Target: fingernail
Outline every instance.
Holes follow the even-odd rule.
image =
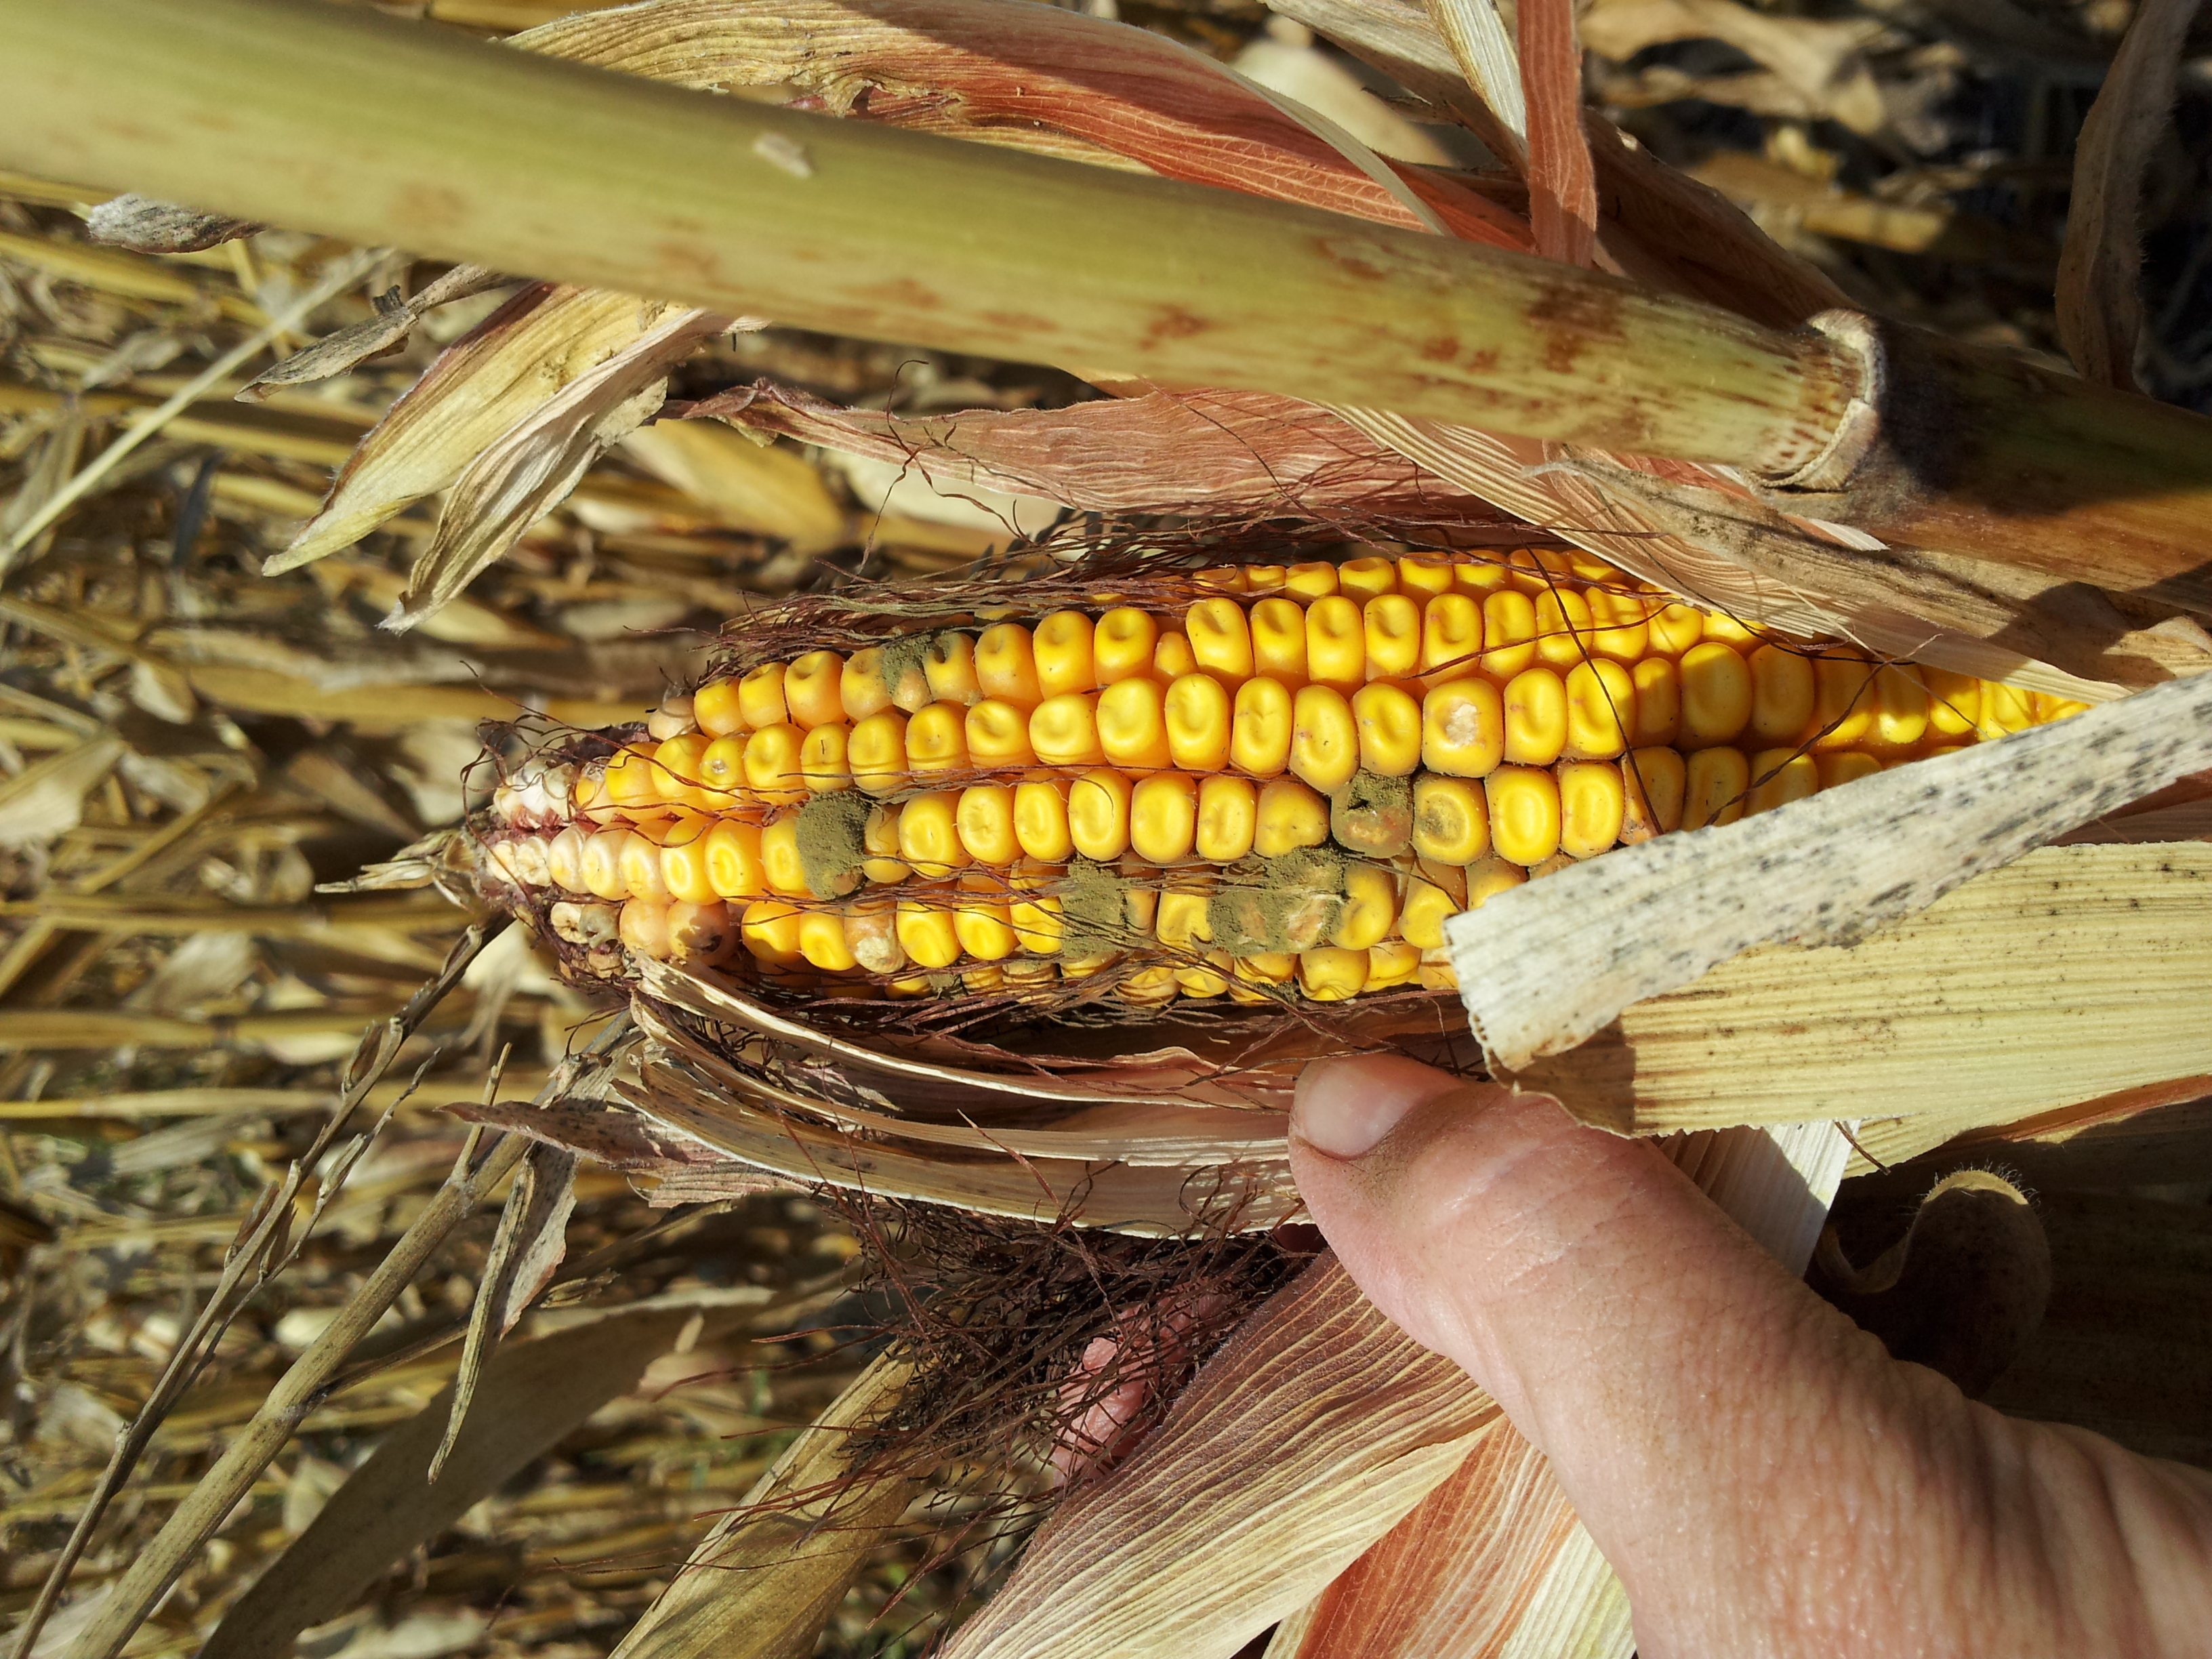
[[[1291,1133],[1317,1151],[1337,1158],[1350,1159],[1364,1156],[1389,1134],[1427,1094],[1403,1085],[1389,1073],[1397,1068],[1353,1060],[1314,1061],[1301,1073],[1296,1089],[1291,1122]]]

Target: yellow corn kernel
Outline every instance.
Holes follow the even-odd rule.
[[[662,874],[660,848],[645,836],[634,832],[622,843],[617,861],[618,875],[624,892],[630,897],[665,903],[671,895]]]
[[[905,732],[908,768],[918,779],[938,774],[966,770],[969,761],[965,734],[967,713],[959,704],[936,702],[915,713],[908,720]]]
[[[1092,691],[1098,684],[1093,656],[1094,624],[1090,617],[1078,610],[1064,610],[1049,613],[1036,624],[1032,642],[1033,659],[1041,696],[1047,699],[1066,694]]]
[[[1467,867],[1465,873],[1468,890],[1467,908],[1477,908],[1499,893],[1525,884],[1529,875],[1524,867],[1493,853]]]
[[[634,826],[635,831],[656,848],[687,840],[703,830],[709,820],[707,815],[688,807],[680,807],[665,817],[642,818]]]
[[[899,857],[925,879],[940,879],[970,862],[970,857],[961,839],[957,822],[958,795],[946,790],[915,796],[903,802],[899,823]]]
[[[1811,795],[1820,788],[1819,771],[1812,755],[1785,748],[1775,748],[1759,750],[1752,757],[1749,772],[1753,782],[1745,806],[1746,816],[1753,815]]]
[[[617,824],[592,833],[585,842],[580,868],[586,890],[604,900],[617,900],[629,896],[623,868],[623,851],[635,836],[629,827]]]
[[[1572,666],[1565,678],[1567,729],[1564,755],[1571,759],[1613,759],[1626,750],[1637,723],[1634,686],[1629,670],[1608,658],[1595,658]]]
[[[848,738],[848,760],[853,779],[859,787],[870,794],[884,795],[904,787],[908,775],[906,741],[907,715],[887,707],[858,721]]]
[[[1166,965],[1139,969],[1124,979],[1115,988],[1114,994],[1119,1000],[1132,1006],[1144,1008],[1164,1006],[1175,999],[1176,993],[1174,970]]]
[[[1564,752],[1569,733],[1566,687],[1558,673],[1547,666],[1535,666],[1518,673],[1508,683],[1503,696],[1504,737],[1503,758],[1510,764],[1548,767]]]
[[[1165,866],[1189,859],[1194,848],[1197,807],[1197,782],[1189,774],[1172,771],[1158,773],[1138,782],[1133,791],[1129,820],[1130,849],[1149,863]]]
[[[903,810],[896,802],[872,805],[863,825],[863,849],[866,855],[862,863],[863,874],[871,884],[890,884],[903,881],[911,872],[909,866],[899,860],[899,827]]]
[[[1424,775],[1414,783],[1412,799],[1413,825],[1411,835],[1413,849],[1421,857],[1445,866],[1466,866],[1486,855],[1492,847],[1489,808],[1482,784],[1469,779]]]
[[[1877,669],[1873,693],[1874,740],[1887,746],[1913,747],[1924,739],[1929,722],[1930,701],[1925,686],[1904,668],[1886,665]]]
[[[1327,562],[1308,562],[1292,564],[1286,571],[1285,586],[1286,593],[1309,602],[1337,594],[1339,591],[1338,567]]]
[[[727,799],[735,804],[736,792],[746,787],[744,763],[747,737],[742,733],[716,738],[702,752],[696,767],[704,793],[711,800]]]
[[[660,775],[653,763],[653,744],[634,744],[617,750],[606,759],[600,779],[605,801],[612,806],[633,814],[659,806],[662,790]]]
[[[1009,920],[1022,950],[1034,955],[1051,955],[1061,951],[1064,932],[1064,918],[1060,900],[1036,896],[1018,899],[1009,906]]]
[[[1212,937],[1209,910],[1211,893],[1195,890],[1170,890],[1161,894],[1155,915],[1153,933],[1158,942],[1172,949],[1185,950],[1198,943],[1211,943]]]
[[[787,666],[781,663],[763,663],[749,671],[740,680],[738,690],[740,712],[745,726],[755,730],[788,723],[790,717],[783,689]]]
[[[716,741],[702,732],[693,732],[664,741],[655,749],[653,757],[672,800],[704,810],[723,810],[735,803],[707,787],[702,766],[706,754]]]
[[[1401,940],[1387,940],[1370,947],[1368,975],[1362,992],[1371,993],[1416,982],[1421,975],[1422,953],[1419,948]]]
[[[790,720],[805,729],[846,720],[842,695],[843,659],[835,651],[817,650],[796,658],[784,672],[781,688]]]
[[[850,787],[852,781],[848,758],[849,730],[841,723],[818,725],[807,732],[800,747],[799,767],[805,787],[815,793],[836,793]]]
[[[960,884],[963,896],[954,914],[955,935],[968,956],[983,961],[998,961],[1012,955],[1020,943],[1012,926],[1006,891],[998,882],[965,877]]]
[[[1133,934],[1149,937],[1154,930],[1160,891],[1156,881],[1160,872],[1133,859],[1123,859],[1118,867],[1127,884],[1124,890],[1124,911],[1127,926]]]
[[[1200,782],[1194,848],[1198,857],[1216,864],[1232,862],[1252,852],[1256,829],[1258,790],[1249,779],[1223,775],[1206,777]]]
[[[1360,689],[1350,701],[1355,723],[1360,769],[1381,776],[1409,776],[1421,763],[1424,741],[1423,707],[1400,686],[1378,681]]]
[[[1389,557],[1370,556],[1348,561],[1337,567],[1338,591],[1344,596],[1362,603],[1377,596],[1395,592],[1398,587],[1397,561]]]
[[[1679,743],[1685,748],[1695,749],[1732,743],[1749,724],[1753,706],[1752,674],[1742,656],[1727,644],[1707,641],[1692,647],[1680,659],[1680,708]]]
[[[1592,619],[1589,605],[1579,591],[1563,587],[1538,593],[1534,599],[1538,653],[1541,660],[1563,672],[1592,654]]]
[[[949,630],[935,634],[924,651],[921,667],[930,700],[971,707],[984,696],[975,665],[975,642],[972,635]]]
[[[1014,793],[1014,826],[1017,841],[1026,857],[1050,863],[1062,863],[1074,849],[1071,836],[1068,810],[1069,784],[1065,779],[1030,780],[1017,786]]]
[[[1243,567],[1246,580],[1245,592],[1255,594],[1273,594],[1281,592],[1286,579],[1286,568],[1280,565],[1255,564]]]
[[[1184,964],[1173,970],[1178,995],[1188,1000],[1203,1000],[1220,996],[1230,988],[1233,963],[1226,951],[1211,951],[1205,953],[1202,964]]]
[[[1293,690],[1308,680],[1306,616],[1302,607],[1285,598],[1261,599],[1251,609],[1248,620],[1253,657],[1253,672]]]
[[[1042,696],[1035,660],[1032,638],[1029,629],[1018,623],[1001,623],[986,629],[974,645],[975,673],[982,695],[1015,703],[1025,709],[1034,708]]]
[[[1457,975],[1447,952],[1442,950],[1422,951],[1417,977],[1420,989],[1435,992],[1453,991],[1460,987]]]
[[[1364,619],[1359,606],[1347,597],[1330,596],[1316,599],[1305,613],[1307,672],[1311,682],[1348,693],[1366,681],[1366,646]]]
[[[1560,850],[1577,859],[1588,859],[1611,848],[1620,839],[1626,819],[1626,793],[1620,767],[1602,760],[1568,760],[1559,765],[1557,775],[1561,814]]]
[[[1639,596],[1594,587],[1586,595],[1593,630],[1589,643],[1595,654],[1630,665],[1642,660],[1650,649],[1650,615],[1654,606]]]
[[[1172,757],[1166,731],[1164,692],[1159,684],[1148,678],[1131,678],[1115,682],[1100,694],[1096,718],[1100,744],[1109,763],[1146,771],[1170,766]]]
[[[1638,747],[1623,762],[1625,809],[1620,840],[1632,845],[1682,827],[1687,770],[1681,754],[1671,747]]]
[[[1247,682],[1237,690],[1233,706],[1231,761],[1239,769],[1257,777],[1278,775],[1287,766],[1295,722],[1294,690],[1271,678],[1259,678]]]
[[[1973,677],[1934,667],[1918,666],[1909,671],[1928,688],[1930,698],[1929,733],[1942,738],[1959,738],[1976,730],[1980,719],[1982,682]]]
[[[1159,629],[1149,613],[1127,606],[1108,611],[1096,623],[1093,638],[1094,665],[1097,684],[1103,687],[1151,672]]]
[[[708,826],[702,823],[694,833],[679,841],[672,840],[659,849],[662,884],[672,899],[696,904],[712,903],[720,897],[708,876],[707,855]]]
[[[1454,563],[1449,560],[1431,556],[1409,555],[1397,560],[1396,578],[1399,590],[1425,600],[1452,592],[1454,586]]]
[[[1750,786],[1749,762],[1741,750],[1732,747],[1715,747],[1694,751],[1686,761],[1683,827],[1690,830],[1735,822],[1742,816],[1744,798]]]
[[[1014,825],[1014,789],[1005,785],[984,784],[971,786],[960,793],[956,815],[956,826],[962,845],[974,860],[990,866],[1010,865],[1021,851]]]
[[[1670,745],[1675,742],[1680,726],[1681,698],[1680,674],[1675,664],[1664,657],[1647,657],[1632,665],[1628,673],[1634,694],[1635,718],[1631,741],[1637,747]]]
[[[1769,643],[1756,647],[1747,661],[1753,680],[1753,710],[1748,734],[1771,744],[1796,744],[1807,736],[1817,702],[1816,678],[1811,659],[1802,652]]]
[[[1309,1000],[1325,1002],[1348,1000],[1364,989],[1370,966],[1368,953],[1364,950],[1324,947],[1301,952],[1298,956],[1297,973],[1301,990]]]
[[[715,896],[726,900],[754,898],[764,892],[766,880],[761,850],[761,830],[757,825],[734,819],[722,819],[706,833],[702,842],[706,878]]]
[[[1030,714],[1027,734],[1029,744],[1039,763],[1052,766],[1093,765],[1105,758],[1097,730],[1097,694],[1089,693],[1065,693],[1046,699]]]
[[[1132,782],[1126,774],[1109,769],[1095,769],[1079,776],[1071,786],[1066,806],[1069,834],[1076,852],[1096,861],[1109,861],[1118,858],[1129,848]]]
[[[1297,958],[1293,954],[1284,952],[1257,952],[1234,958],[1231,971],[1237,981],[1248,986],[1282,987],[1290,983],[1297,974]],[[1257,1003],[1273,1000],[1264,996],[1255,996],[1248,1000]]]
[[[1482,673],[1493,680],[1505,681],[1527,670],[1536,659],[1536,616],[1534,603],[1526,593],[1507,587],[1488,595],[1483,605],[1483,628],[1486,647],[1478,661]]]
[[[1208,673],[1195,672],[1177,678],[1168,688],[1163,705],[1167,738],[1172,764],[1186,771],[1218,771],[1229,763],[1232,731],[1231,695]]]
[[[843,918],[835,911],[811,910],[803,915],[799,924],[798,942],[799,955],[810,964],[826,971],[841,972],[856,966]]]
[[[757,959],[769,966],[781,968],[795,966],[802,960],[800,947],[801,911],[786,902],[773,899],[759,899],[747,905],[740,917],[739,937],[744,948]]]
[[[979,770],[1000,770],[1032,764],[1036,759],[1030,732],[1033,716],[1017,705],[997,698],[984,698],[967,708],[963,719],[964,745],[969,763]],[[910,753],[913,741],[911,728],[908,738]]]
[[[763,872],[769,892],[797,897],[811,896],[811,888],[807,881],[798,843],[798,818],[792,814],[766,826],[761,832],[759,845]]]
[[[1164,630],[1155,644],[1151,678],[1163,686],[1181,676],[1196,671],[1197,662],[1188,636],[1180,630]]]
[[[1328,804],[1313,790],[1294,778],[1275,778],[1262,785],[1258,793],[1253,852],[1264,858],[1276,857],[1300,848],[1318,846],[1329,839]]]
[[[1839,653],[1820,656],[1815,665],[1817,684],[1815,721],[1819,731],[1814,744],[1819,749],[1838,749],[1856,746],[1868,741],[1873,730],[1875,665],[1863,655]]]
[[[548,872],[550,883],[570,893],[582,893],[589,890],[584,877],[584,849],[590,833],[580,824],[572,823],[553,837],[547,849]]]
[[[1444,943],[1443,923],[1465,907],[1445,887],[1417,875],[1410,880],[1406,899],[1396,922],[1400,938],[1420,949],[1441,948]]]
[[[2016,732],[2026,730],[2035,723],[2029,693],[2000,683],[1986,682],[1983,683],[1981,716],[1976,729],[1982,741],[1990,741]]]
[[[1463,593],[1449,592],[1430,598],[1423,613],[1422,645],[1419,665],[1421,674],[1441,682],[1471,675],[1483,645],[1482,611],[1475,599]]]
[[[1480,603],[1491,593],[1504,588],[1509,585],[1509,573],[1502,562],[1493,557],[1476,556],[1454,563],[1453,568],[1455,590],[1470,594]]]
[[[1508,765],[1499,768],[1484,781],[1489,811],[1492,843],[1498,854],[1523,866],[1537,864],[1559,850],[1562,829],[1560,797],[1557,781],[1549,771],[1534,766]]]
[[[895,926],[898,942],[913,963],[930,971],[947,969],[961,958],[962,948],[953,913],[946,908],[912,900],[899,902]]]
[[[1421,653],[1423,612],[1419,601],[1406,595],[1394,592],[1379,595],[1368,600],[1362,613],[1365,654],[1364,678],[1369,681],[1412,676],[1419,666]]]
[[[1240,593],[1247,590],[1248,578],[1247,568],[1241,565],[1226,565],[1203,568],[1194,573],[1193,579],[1197,585],[1226,593]]]
[[[717,964],[727,961],[738,945],[735,921],[723,904],[710,898],[704,902],[678,899],[671,902],[666,912],[667,936],[672,958],[688,963]]]
[[[1291,772],[1316,790],[1328,793],[1340,790],[1352,776],[1359,765],[1358,733],[1351,707],[1342,694],[1325,684],[1316,684],[1300,689],[1293,701],[1293,725],[1289,763]]]
[[[1386,939],[1397,921],[1399,898],[1396,872],[1374,865],[1357,864],[1345,872],[1345,899],[1329,943],[1346,950],[1365,950]]]
[[[1562,850],[1529,867],[1528,873],[1531,881],[1574,866],[1577,861]]]
[[[848,719],[856,723],[893,708],[892,694],[885,677],[882,648],[872,647],[853,653],[845,662],[840,682],[840,699]]]
[[[1520,549],[1506,554],[1505,563],[1510,580],[1516,589],[1532,596],[1544,592],[1559,580],[1571,578],[1573,571],[1568,554],[1558,550]]]
[[[1506,738],[1504,699],[1497,687],[1486,679],[1470,677],[1450,681],[1429,691],[1423,702],[1421,760],[1429,770],[1457,777],[1481,777],[1495,768],[1504,759]]]
[[[1229,598],[1211,598],[1193,603],[1185,611],[1184,631],[1197,666],[1234,682],[1248,678],[1255,672],[1255,648],[1244,608]]]
[[[734,679],[714,680],[699,687],[693,696],[694,718],[702,732],[713,738],[726,738],[747,729],[741,710],[738,684]]]
[[[896,905],[879,900],[871,900],[848,907],[843,913],[844,934],[849,948],[859,966],[875,975],[890,975],[901,972],[909,965],[908,957],[896,935]]]
[[[797,726],[783,723],[754,731],[747,740],[744,759],[746,786],[753,794],[769,805],[791,805],[805,798],[801,753],[805,736]]]
[[[1650,617],[1649,635],[1651,649],[1664,655],[1680,658],[1703,639],[1704,613],[1691,606],[1677,602],[1662,604]]]
[[[1882,769],[1881,762],[1865,751],[1846,750],[1822,754],[1817,757],[1818,784],[1823,790],[1878,774]]]
[[[1702,614],[1702,635],[1705,640],[1722,642],[1745,653],[1758,642],[1759,636],[1747,625],[1724,612],[1711,611]]]

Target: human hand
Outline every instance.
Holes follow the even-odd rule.
[[[2212,1651],[2212,1474],[2136,1455],[2092,1432],[2008,1419],[1969,1400],[1938,1372],[1900,1362],[1784,1270],[1651,1146],[1577,1126],[1554,1101],[1462,1080],[1403,1059],[1372,1057],[1311,1065],[1299,1080],[1291,1136],[1291,1167],[1309,1209],[1355,1281],[1408,1334],[1466,1368],[1540,1450],[1628,1593],[1643,1659],[1762,1654],[2202,1655]]]

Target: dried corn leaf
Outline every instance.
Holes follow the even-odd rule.
[[[1448,938],[1476,1035],[1494,1062],[1516,1071],[1589,1038],[1634,1003],[1675,989],[1753,945],[1778,941],[1851,945],[1886,921],[1918,910],[1977,873],[1995,869],[2063,831],[2212,762],[2212,676],[2174,682],[2066,720],[1877,776],[1727,825],[1654,840],[1510,893],[1447,924]],[[1513,940],[1533,936],[1552,942],[1540,960],[1513,951]],[[1795,1116],[1856,1116],[1862,1110],[1822,1111]]]
[[[1528,121],[1517,51],[1493,0],[1428,0],[1427,14],[1474,94],[1491,118],[1475,131],[1500,161],[1517,172],[1526,172]]]
[[[397,348],[430,310],[503,284],[510,279],[479,266],[465,264],[453,267],[411,298],[401,299],[396,289],[374,297],[374,316],[337,331],[285,359],[252,380],[235,394],[240,401],[257,404],[283,387],[310,383],[345,373],[366,361]]]
[[[707,511],[714,521],[730,529],[779,538],[802,553],[821,552],[836,545],[848,535],[848,515],[830,492],[820,472],[789,448],[768,446],[708,422],[664,421],[641,428],[621,441],[626,455]]]
[[[126,752],[121,738],[101,734],[33,764],[0,785],[0,847],[14,847],[51,840],[76,827],[82,821],[84,797],[100,784]]]
[[[295,1636],[348,1608],[389,1566],[453,1524],[461,1515],[605,1404],[636,1385],[648,1365],[701,1316],[717,1332],[739,1327],[755,1314],[740,1302],[724,1305],[640,1306],[505,1349],[487,1364],[478,1388],[478,1407],[434,1485],[428,1473],[449,1417],[450,1389],[392,1431],[228,1613],[202,1651],[203,1659],[275,1659],[290,1652]],[[766,1292],[751,1292],[745,1301],[766,1302]]]
[[[1582,119],[1582,68],[1574,10],[1570,0],[1520,0],[1516,9],[1517,44],[1526,110],[1530,222],[1538,253],[1575,266],[1593,263],[1597,215],[1596,180]]]
[[[1771,15],[1729,0],[1598,0],[1582,21],[1582,38],[1591,48],[1622,64],[1656,45],[1703,39],[1718,40],[1735,48],[1769,70],[1809,110],[1866,136],[1881,131],[1888,118],[1884,100],[1863,54],[1881,27],[1871,20],[1835,21]]]
[[[695,1548],[683,1572],[622,1640],[612,1659],[806,1659],[864,1559],[904,1513],[915,1487],[895,1474],[853,1478],[847,1454],[853,1435],[895,1398],[909,1374],[905,1362],[889,1355],[878,1358],[795,1440],[735,1510]]]
[[[1432,212],[1455,236],[1525,251],[1528,231],[1512,214],[1457,183],[1396,163],[1378,180],[1308,120],[1292,118],[1266,93],[1168,40],[1059,9],[981,0],[652,0],[647,4],[571,17],[514,38],[520,47],[704,89],[770,86],[799,88],[836,112],[1095,162],[1117,158],[1161,174],[1422,229]]]
[[[450,488],[489,447],[542,410],[561,391],[623,353],[663,325],[669,307],[608,292],[540,284],[524,289],[445,352],[367,435],[343,467],[323,507],[286,550],[264,564],[265,574],[282,574],[351,544],[416,501]]]
[[[2168,125],[2185,40],[2199,0],[2146,0],[2137,10],[2079,136],[2055,301],[2058,331],[2069,356],[2085,378],[2127,389],[2135,389],[2134,360],[2144,323],[2139,278],[2142,252],[2139,207],[2145,173]]]
[[[200,252],[258,232],[263,226],[127,192],[95,204],[85,216],[86,232],[96,241],[147,253],[178,253]]]
[[[665,398],[666,372],[708,338],[730,326],[731,319],[707,312],[669,306],[659,308],[651,327],[544,399],[466,464],[447,495],[434,538],[410,567],[406,586],[382,625],[395,633],[410,629],[446,605],[538,520],[567,496],[588,467],[613,443],[632,432],[659,409]]]
[[[1201,1370],[1157,1431],[1111,1478],[1066,1499],[1030,1546],[1021,1570],[946,1646],[946,1659],[1043,1659],[1100,1653],[1222,1659],[1310,1598],[1447,1477],[1483,1434],[1506,1431],[1495,1404],[1451,1363],[1419,1347],[1376,1313],[1333,1257],[1325,1257],[1262,1307]]]

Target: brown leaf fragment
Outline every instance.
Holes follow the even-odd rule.
[[[2143,0],[2081,131],[2076,149],[2072,192],[2057,282],[2057,327],[2068,353],[2084,378],[2126,389],[2135,389],[2134,357],[2144,323],[2139,276],[2142,250],[2139,209],[2144,173],[2169,121],[2185,42],[2198,0]]]
[[[261,231],[262,225],[128,192],[94,205],[86,214],[86,228],[93,240],[148,253],[178,253],[200,252]]]
[[[453,268],[413,297],[403,300],[395,288],[372,297],[375,315],[338,331],[273,366],[234,393],[237,401],[258,404],[282,387],[310,383],[343,374],[362,363],[398,349],[423,316],[434,308],[501,285],[511,279],[479,265],[464,264]]]

